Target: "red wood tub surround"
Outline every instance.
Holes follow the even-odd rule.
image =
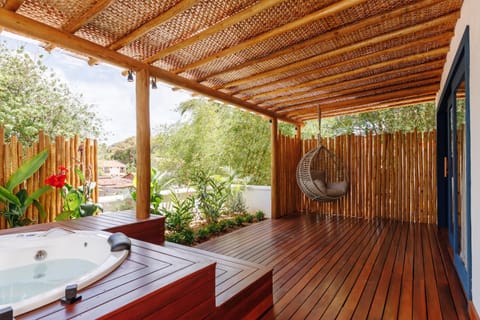
[[[79,292],[83,299],[73,305],[65,306],[58,301],[16,317],[16,319],[68,319],[72,318],[93,319],[257,319],[273,306],[272,283],[272,269],[258,264],[197,249],[164,242],[164,218],[155,216],[148,219],[137,219],[132,211],[106,214],[69,221],[56,222],[0,231],[0,235],[4,234],[47,230],[56,227],[85,230],[102,230],[112,232],[123,232],[132,239],[132,246],[130,254],[120,267],[104,278]]]

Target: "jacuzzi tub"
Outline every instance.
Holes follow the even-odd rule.
[[[110,238],[110,233],[99,231],[73,231],[59,228],[55,228],[45,232],[39,232],[16,234],[0,236],[0,310],[8,306],[12,307],[14,316],[24,313],[64,297],[66,285],[76,284],[79,290],[102,278],[119,266],[129,253],[130,241],[123,235],[118,235],[124,242],[119,244],[115,236]]]

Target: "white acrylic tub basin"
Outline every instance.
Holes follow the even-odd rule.
[[[111,234],[106,232],[98,231],[72,231],[59,228],[55,228],[47,231],[0,236],[0,309],[10,306],[13,310],[14,316],[24,313],[64,297],[65,293],[65,287],[70,284],[76,284],[79,290],[102,278],[119,266],[129,253],[128,248],[121,247],[115,252],[108,239]]]

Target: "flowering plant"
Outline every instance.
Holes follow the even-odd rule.
[[[66,182],[68,170],[66,167],[60,165],[58,173],[49,177],[44,181],[48,185],[61,190],[61,195],[64,201],[63,204],[63,210],[56,218],[56,220],[75,219],[81,217],[94,215],[98,211],[104,211],[101,205],[93,202],[91,195],[95,187],[95,182],[86,179],[84,174],[80,169],[76,168],[74,170],[80,179],[81,185],[76,188]]]

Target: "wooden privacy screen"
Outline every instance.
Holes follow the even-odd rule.
[[[279,137],[280,168],[278,181],[280,193],[280,201],[279,208],[281,216],[296,213],[321,212],[327,214],[337,214],[351,217],[370,218],[385,218],[409,222],[437,223],[436,162],[436,131],[422,133],[416,132],[359,136],[349,135],[323,140],[324,145],[336,154],[346,167],[346,173],[349,180],[350,190],[346,197],[336,201],[320,203],[312,201],[301,193],[296,183],[295,174],[296,166],[303,154],[317,145],[317,140],[305,140],[301,142],[295,138]]]
[[[81,185],[80,180],[73,170],[76,167],[83,170],[86,175],[88,170],[91,170],[91,176],[93,181],[97,181],[97,144],[96,140],[85,139],[84,141],[80,141],[78,136],[68,139],[61,137],[56,137],[53,143],[52,141],[40,131],[38,142],[29,147],[25,147],[18,141],[16,137],[12,137],[10,143],[5,143],[4,136],[4,128],[0,126],[0,185],[4,186],[10,176],[23,162],[37,154],[41,151],[47,149],[49,150],[49,156],[44,164],[31,178],[26,181],[22,187],[26,189],[29,195],[39,188],[45,185],[44,181],[49,176],[58,172],[58,166],[64,166],[70,170],[67,175],[67,182],[74,186]],[[59,190],[53,189],[45,194],[39,199],[47,214],[46,222],[50,222],[54,221],[56,216],[62,211],[62,199]],[[27,211],[26,216],[33,220],[38,220],[38,212],[32,205]],[[98,202],[98,185],[92,193],[92,198],[94,202]],[[0,229],[8,228],[4,219],[0,216]]]

